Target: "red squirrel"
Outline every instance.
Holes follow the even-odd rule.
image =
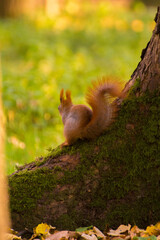
[[[93,139],[99,136],[114,120],[117,109],[116,104],[110,102],[109,99],[111,97],[119,97],[121,92],[121,88],[119,83],[112,80],[108,81],[106,78],[102,78],[102,79],[98,81],[93,83],[91,87],[88,90],[86,96],[86,100],[90,107],[80,104],[81,105],[73,105],[71,98],[71,93],[68,89],[65,94],[66,98],[64,96],[64,90],[62,89],[60,93],[60,105],[58,109],[62,118],[62,121],[64,125],[64,130],[65,142],[61,145],[72,145],[76,140],[81,139]]]

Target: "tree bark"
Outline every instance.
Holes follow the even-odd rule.
[[[127,93],[132,85],[133,85],[136,79],[140,78],[140,86],[138,95],[141,95],[148,90],[153,91],[160,87],[160,82],[160,7],[158,7],[157,14],[156,13],[155,19],[156,25],[152,35],[151,39],[148,43],[145,49],[142,50],[141,59],[141,60],[137,67],[133,73],[130,80],[129,81],[126,85],[124,89],[124,93]]]
[[[10,187],[10,199],[13,227],[20,230],[26,227],[32,228],[42,222],[46,222],[60,229],[66,228],[71,230],[81,226],[95,225],[103,230],[107,224],[115,227],[121,224],[136,224],[141,227],[159,222],[160,210],[160,184],[159,180],[160,174],[160,67],[160,6],[158,9],[155,20],[156,24],[152,37],[146,48],[142,51],[141,60],[122,93],[122,99],[116,101],[120,106],[118,116],[114,124],[109,128],[105,134],[93,141],[79,141],[71,147],[54,149],[45,157],[43,157],[23,167],[9,177]]]

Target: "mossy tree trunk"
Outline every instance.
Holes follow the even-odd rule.
[[[160,206],[159,202],[160,196],[160,8],[158,9],[156,17],[156,26],[151,39],[145,50],[142,51],[142,59],[133,74],[130,81],[126,85],[123,91],[122,99],[116,101],[120,108],[119,113],[115,122],[107,131],[107,132],[94,141],[79,141],[71,147],[67,147],[62,149],[58,148],[49,152],[48,156],[39,159],[25,166],[20,170],[16,172],[9,177],[10,189],[10,198],[13,227],[16,229],[22,229],[26,227],[32,228],[42,222],[46,222],[60,229],[66,228],[71,230],[81,226],[95,225],[103,230],[106,224],[116,227],[120,224],[137,224],[141,227],[159,221],[160,211]]]

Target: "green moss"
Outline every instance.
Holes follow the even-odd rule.
[[[57,217],[56,223],[59,227],[61,229],[68,229],[68,223],[70,223],[70,230],[75,230],[77,226],[76,222],[75,221],[75,216],[73,217],[72,218],[71,214],[63,214],[63,215],[58,218]]]
[[[160,199],[159,179],[160,173],[160,101],[160,97],[156,93],[151,95],[147,94],[137,98],[128,96],[128,99],[123,102],[117,121],[110,127],[107,132],[94,141],[79,141],[72,146],[61,149],[51,150],[42,163],[41,168],[33,171],[28,171],[24,170],[10,178],[11,200],[11,208],[13,212],[24,213],[27,209],[27,217],[36,206],[37,201],[48,191],[52,190],[58,185],[63,186],[63,185],[76,186],[75,190],[66,189],[58,195],[54,195],[55,200],[65,202],[68,212],[58,217],[54,225],[60,228],[74,229],[80,226],[85,226],[93,224],[102,229],[107,223],[113,227],[123,223],[137,224],[142,227],[147,224],[154,223],[159,220],[160,210],[158,199]],[[48,160],[64,154],[73,155],[79,154],[80,158],[80,163],[72,170],[66,169],[56,166],[50,171],[42,167]],[[67,201],[70,194],[72,197],[72,201]],[[64,173],[59,178],[59,172]],[[47,197],[53,197],[52,194]],[[78,207],[82,204],[82,208]]]
[[[46,168],[41,168],[34,171],[30,171],[24,170],[15,174],[9,178],[10,194],[10,199],[11,211],[21,212],[25,213],[26,212],[27,214],[35,208],[38,199],[40,199],[45,191],[47,192],[48,191],[54,188],[56,183],[56,176],[53,175],[51,171],[50,171]]]
[[[36,162],[36,166],[41,166],[45,164],[49,158],[52,158],[56,156],[57,157],[65,153],[65,149],[61,149],[59,145],[58,147],[54,149],[50,148],[48,150],[49,154],[48,152],[47,156],[36,159],[35,164]]]
[[[140,89],[141,79],[139,78],[137,78],[134,83],[134,85],[130,88],[129,93],[130,96],[134,96],[136,93],[140,91]]]

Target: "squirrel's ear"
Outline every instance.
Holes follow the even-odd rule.
[[[66,92],[66,98],[70,103],[71,101],[71,93],[68,89]]]
[[[64,98],[64,89],[61,89],[60,96],[60,101],[62,104],[62,102]]]

